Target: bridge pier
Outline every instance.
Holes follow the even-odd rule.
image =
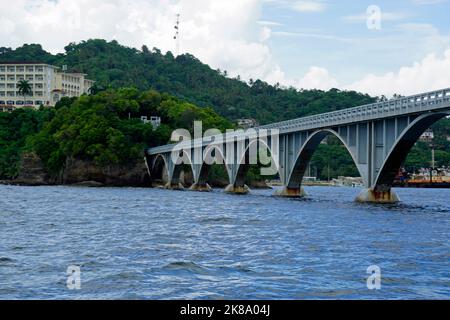
[[[365,203],[378,203],[383,204],[396,203],[400,201],[400,199],[393,189],[387,190],[379,191],[372,189],[374,188],[370,188],[368,189],[362,190],[360,194],[356,197],[356,202]]]
[[[226,193],[232,194],[243,195],[247,194],[250,192],[250,188],[246,185],[245,184],[242,186],[236,186],[232,184],[231,184],[227,186],[224,191]]]
[[[212,189],[208,183],[194,183],[189,189],[190,191],[207,192],[211,192],[212,190]]]
[[[304,189],[303,187],[296,188],[284,187],[281,189],[277,190],[274,192],[274,196],[278,197],[293,198],[301,198],[307,196],[309,196],[308,195]]]
[[[185,190],[184,186],[180,183],[167,183],[164,187],[164,189],[173,190]]]

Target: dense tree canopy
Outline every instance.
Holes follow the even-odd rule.
[[[161,94],[152,90],[141,92],[134,88],[123,88],[116,90],[106,90],[95,95],[83,96],[77,99],[63,99],[55,108],[55,114],[52,120],[45,124],[42,130],[36,135],[29,139],[27,147],[37,153],[50,171],[55,172],[61,169],[67,157],[92,160],[99,166],[104,166],[110,164],[124,164],[133,162],[142,157],[144,148],[168,143],[173,129],[180,128],[185,128],[191,125],[193,120],[199,120],[203,122],[204,129],[213,128],[224,129],[230,127],[231,123],[214,113],[211,109],[201,108],[165,94]],[[140,116],[150,116],[157,115],[161,117],[163,124],[154,130],[151,124],[145,124],[140,120]]]
[[[152,88],[160,92],[165,92],[202,107],[211,107],[219,114],[233,120],[240,118],[254,118],[262,124],[361,105],[375,101],[372,97],[351,91],[345,92],[334,89],[327,92],[316,90],[297,90],[293,88],[283,88],[278,85],[272,86],[261,80],[252,80],[248,83],[226,77],[226,71],[214,70],[190,54],[181,55],[175,58],[170,52],[163,54],[157,49],[150,50],[144,46],[141,51],[119,45],[116,41],[97,40],[84,41],[78,44],[72,43],[65,47],[65,54],[53,55],[44,51],[40,45],[25,45],[15,50],[0,48],[0,61],[17,60],[37,60],[61,67],[67,65],[69,71],[83,72],[96,81],[98,87],[115,88],[134,86],[141,90]]]
[[[170,52],[163,54],[156,47],[151,50],[144,46],[139,50],[122,46],[115,41],[108,42],[100,39],[68,44],[65,48],[65,53],[54,55],[47,52],[38,44],[28,44],[13,50],[9,48],[0,47],[0,61],[39,61],[61,67],[66,64],[69,71],[87,73],[90,78],[96,81],[90,96],[69,99],[65,98],[51,111],[18,111],[0,116],[0,177],[11,177],[17,173],[17,160],[28,136],[39,133],[28,140],[26,147],[37,151],[50,170],[58,170],[68,155],[91,159],[100,164],[108,162],[117,163],[125,162],[138,156],[144,146],[151,146],[166,143],[173,128],[192,128],[193,120],[204,120],[204,129],[216,127],[222,130],[233,126],[231,122],[239,118],[254,118],[262,124],[352,107],[373,102],[379,99],[355,92],[332,89],[328,91],[312,90],[301,90],[270,85],[260,80],[241,81],[239,77],[231,79],[226,71],[214,70],[190,54],[181,55],[175,58]],[[337,140],[329,139],[329,144],[320,146],[312,161],[312,166],[317,168],[318,175],[323,178],[345,175],[356,175],[357,171],[348,152]],[[446,140],[450,133],[450,120],[446,119],[434,124],[437,165],[450,165],[450,143]],[[429,146],[424,143],[417,143],[405,164],[410,169],[429,165],[431,159]],[[163,125],[155,131],[137,119],[142,115],[161,115]],[[40,130],[46,120],[45,126]]]
[[[19,161],[21,152],[24,150],[27,138],[35,134],[41,130],[44,123],[52,118],[55,110],[49,109],[43,109],[39,111],[19,109],[11,113],[0,113],[0,179],[9,179],[17,176],[19,168]]]

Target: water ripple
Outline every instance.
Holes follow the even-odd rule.
[[[432,190],[402,189],[396,191],[404,202],[394,205],[376,205],[358,204],[352,201],[360,190],[350,188],[307,187],[309,197],[305,199],[283,199],[271,197],[272,190],[257,190],[246,196],[232,196],[217,190],[211,193],[173,192],[161,189],[54,187],[26,187],[0,186],[2,197],[0,201],[0,299],[300,299],[382,299],[449,299],[450,295],[450,232],[450,190]],[[367,290],[367,267],[376,264],[382,269],[382,289],[378,291]],[[68,266],[79,266],[81,270],[81,289],[73,291],[66,287]]]

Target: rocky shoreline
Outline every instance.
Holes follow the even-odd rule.
[[[144,161],[142,160],[124,166],[116,165],[101,167],[89,161],[71,158],[67,159],[63,169],[57,174],[50,174],[45,169],[41,160],[35,153],[25,153],[21,158],[19,174],[17,178],[12,180],[0,180],[0,184],[6,185],[25,186],[40,186],[63,185],[83,187],[151,187],[152,183]],[[248,184],[250,188],[259,189],[267,189],[272,187],[267,185],[265,181],[252,181]],[[217,180],[210,182],[211,187],[218,188],[222,188],[228,185],[228,181]],[[183,174],[183,182],[189,185],[190,177]]]

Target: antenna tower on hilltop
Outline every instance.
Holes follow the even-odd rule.
[[[174,27],[175,31],[174,39],[175,41],[176,48],[175,52],[175,56],[178,56],[180,52],[179,53],[180,49],[180,14],[177,14],[176,17],[176,23]]]

